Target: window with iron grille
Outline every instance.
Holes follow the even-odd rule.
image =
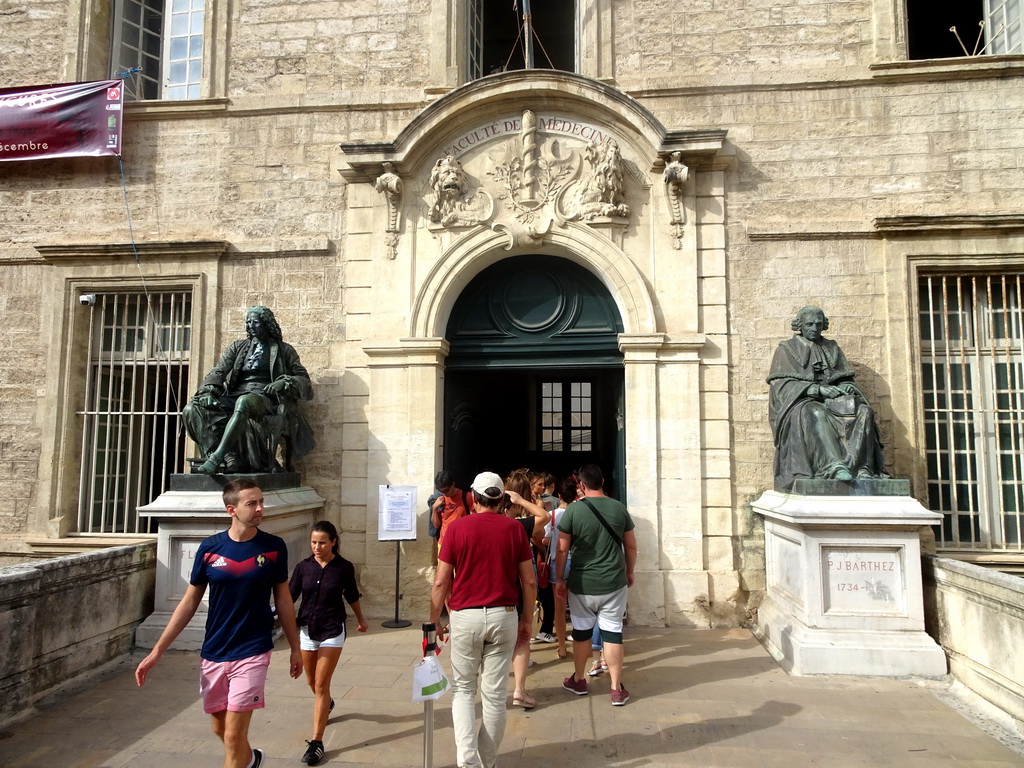
[[[129,72],[135,68],[142,70],[126,78],[126,97],[134,99],[163,99],[176,100],[197,99],[202,96],[205,14],[205,0],[115,0],[115,17],[112,59],[112,73]]]
[[[547,452],[580,452],[593,450],[592,419],[592,383],[575,381],[550,381],[540,383],[540,395],[541,450]]]
[[[139,519],[137,508],[150,502],[166,489],[169,475],[183,466],[184,434],[180,420],[181,407],[187,395],[191,341],[192,296],[188,290],[147,295],[143,293],[98,293],[91,308],[89,327],[88,370],[83,406],[79,413],[83,420],[82,469],[79,503],[78,527],[79,533],[109,534],[150,533],[147,521]]]
[[[1024,342],[1023,273],[1009,274],[938,274],[922,276],[919,286],[919,301],[925,444],[927,460],[929,507],[945,516],[936,533],[940,548],[1024,551]]]

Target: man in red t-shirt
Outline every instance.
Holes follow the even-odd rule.
[[[496,764],[497,752],[505,729],[508,676],[517,639],[528,642],[532,633],[533,611],[524,611],[521,620],[517,614],[517,603],[532,607],[537,593],[530,544],[522,524],[497,512],[504,493],[502,479],[492,471],[478,474],[471,486],[476,514],[455,519],[446,530],[438,557],[438,566],[432,587],[430,621],[437,626],[440,641],[449,628],[440,625],[441,612],[447,600],[450,612],[452,683],[452,714],[458,766],[468,768],[490,768]],[[479,686],[483,714],[478,731],[475,721],[474,699]],[[519,495],[509,491],[513,503],[519,503]]]

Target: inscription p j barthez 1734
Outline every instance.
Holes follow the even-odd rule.
[[[822,551],[828,586],[826,590],[827,611],[882,613],[889,614],[901,611],[904,600],[904,589],[902,555],[902,548],[875,549],[824,547]]]

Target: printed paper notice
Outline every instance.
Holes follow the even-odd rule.
[[[382,541],[401,540],[415,540],[416,536],[415,525],[416,521],[414,511],[417,499],[417,486],[396,486],[380,485],[379,490],[379,507],[378,540]]]

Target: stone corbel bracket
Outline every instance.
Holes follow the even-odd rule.
[[[386,226],[386,232],[393,233],[399,232],[400,226],[400,209],[403,190],[403,183],[395,168],[394,164],[390,162],[384,162],[382,172],[375,180],[375,190],[384,195],[388,210],[388,222]]]
[[[382,171],[376,178],[374,183],[376,191],[384,195],[388,212],[385,241],[388,258],[394,260],[397,256],[398,235],[401,223],[400,219],[403,188],[403,183],[392,162],[383,162]]]
[[[682,153],[678,151],[673,151],[670,157],[670,161],[666,163],[663,175],[664,185],[671,214],[670,220],[673,230],[674,248],[681,251],[683,244],[684,226],[686,222],[685,208],[683,201],[684,186],[689,177],[689,167],[682,160]]]
[[[730,160],[729,156],[721,151],[725,148],[726,130],[704,130],[699,131],[668,131],[658,153],[658,159],[651,171],[661,171],[670,215],[670,225],[672,229],[674,248],[680,251],[683,247],[686,222],[686,188],[696,172],[725,169]]]
[[[378,192],[384,195],[388,213],[384,240],[387,257],[392,260],[397,257],[397,249],[402,221],[401,210],[404,185],[398,171],[399,165],[395,156],[395,147],[389,143],[367,143],[363,144],[340,144],[341,149],[346,153],[347,165],[338,169],[347,183],[371,183]]]

